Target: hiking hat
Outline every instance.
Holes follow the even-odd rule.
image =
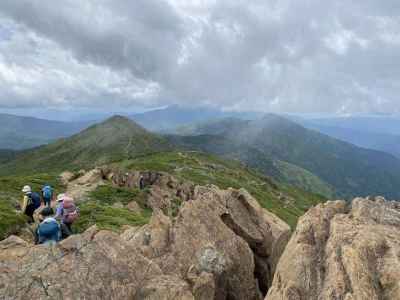
[[[22,192],[28,194],[26,193],[31,193],[32,191],[31,187],[28,185],[27,185],[23,187]]]
[[[66,194],[62,193],[63,194],[58,194],[57,197],[57,202],[61,202],[67,197]]]

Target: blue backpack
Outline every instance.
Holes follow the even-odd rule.
[[[41,198],[39,194],[35,192],[32,193],[28,195],[30,202],[31,205],[32,203],[35,209],[36,209],[40,207],[41,205]]]
[[[52,199],[53,194],[53,190],[52,190],[51,186],[47,185],[45,186],[44,186],[42,190],[44,200],[45,199]]]
[[[60,240],[61,235],[61,231],[60,226],[57,221],[53,218],[47,218],[40,224],[37,231],[38,235],[39,244],[41,244],[49,242],[56,242]]]

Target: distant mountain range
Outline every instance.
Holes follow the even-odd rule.
[[[87,127],[91,123],[87,122],[64,122],[52,121],[30,117],[25,117],[6,114],[0,114],[0,149],[9,149],[20,150],[35,147],[41,145],[46,144],[62,137],[67,137],[78,132]]]
[[[303,127],[285,118],[274,115],[267,115],[263,119],[254,121],[246,121],[232,118],[191,127],[183,131],[186,136],[176,136],[170,137],[175,143],[179,143],[186,148],[199,149],[228,157],[234,157],[263,172],[288,181],[288,177],[295,184],[314,191],[317,185],[325,194],[329,187],[333,187],[338,196],[347,198],[357,195],[373,195],[380,194],[393,198],[400,198],[400,161],[391,155],[377,151],[364,149]],[[315,184],[315,178],[319,178],[319,185]],[[310,173],[314,175],[313,179],[308,176]],[[293,166],[297,167],[295,172]],[[309,187],[306,183],[311,183]]]
[[[166,108],[154,110],[139,114],[131,115],[128,117],[149,130],[165,133],[170,133],[175,132],[176,129],[180,127],[201,122],[207,122],[213,120],[230,117],[234,117],[244,119],[255,119],[262,116],[262,113],[250,112],[225,112],[215,109],[197,107],[191,108],[176,106],[170,106]]]
[[[302,119],[312,123],[327,126],[336,127],[354,130],[364,132],[387,134],[396,135],[400,135],[400,117],[397,116],[385,115],[367,116],[359,115],[357,116],[328,117],[312,118],[302,118]]]
[[[59,170],[77,168],[91,167],[104,164],[115,161],[132,158],[138,155],[170,150],[173,148],[165,138],[149,132],[132,121],[124,117],[115,116],[99,124],[93,125],[79,133],[70,137],[59,140],[53,143],[32,149],[12,154],[6,152],[2,155],[7,155],[12,158],[0,166],[0,175],[6,175],[9,173],[23,173],[46,172],[54,170]]]
[[[330,117],[323,116],[313,117],[287,115],[286,117],[307,128],[353,144],[360,147],[387,152],[400,158],[400,117],[382,115],[374,116]],[[60,138],[67,137],[77,133],[92,124],[103,121],[104,116],[97,115],[98,119],[90,121],[79,121],[61,122],[29,117],[16,116],[8,114],[0,114],[0,149],[22,150],[50,143]],[[208,124],[218,120],[232,117],[244,120],[255,120],[262,117],[263,113],[245,112],[225,112],[216,109],[202,108],[192,108],[176,106],[171,106],[164,108],[127,116],[148,130],[166,134],[183,134],[190,131],[192,126],[197,126],[202,123]]]
[[[12,115],[8,114],[0,114],[0,149],[23,150],[50,143],[60,138],[68,137],[82,130],[95,123],[101,122],[106,118],[97,114],[98,119],[94,119],[90,121],[69,121],[71,122],[49,120],[38,118]],[[178,106],[171,106],[165,108],[132,115],[125,116],[133,120],[148,130],[156,132],[165,133],[175,132],[176,128],[187,125],[232,116],[247,119],[253,119],[262,115],[255,113],[246,113],[224,112],[215,109],[201,108],[186,108]]]
[[[179,135],[161,135],[153,133],[125,117],[114,117],[66,138],[62,138],[54,142],[49,137],[78,131],[86,124],[56,122],[30,118],[14,117],[7,115],[1,116],[4,127],[10,127],[13,123],[16,132],[23,131],[29,135],[42,136],[47,135],[46,142],[50,144],[19,152],[0,150],[0,174],[57,170],[67,167],[75,168],[92,166],[130,158],[145,154],[179,149],[200,151],[216,154],[222,157],[237,160],[278,180],[327,197],[335,196],[349,198],[355,195],[383,195],[389,198],[400,198],[400,160],[391,155],[378,151],[364,149],[317,132],[327,130],[328,126],[318,124],[318,128],[312,128],[311,121],[307,120],[309,129],[287,119],[271,114],[256,120],[246,120],[234,117],[206,120],[206,114],[200,113],[198,124],[188,123],[190,118],[177,113],[178,108],[170,108],[140,115],[142,124],[149,123],[154,119],[154,127],[158,127],[167,122],[169,112],[173,125],[184,124],[177,127]],[[357,129],[340,128],[343,135]],[[352,139],[363,137],[355,133]],[[378,133],[368,133],[378,135],[375,140],[382,136]],[[23,139],[24,135],[14,134]],[[338,130],[330,136],[338,135]],[[210,112],[209,117],[217,115]],[[304,119],[296,122],[306,122]]]
[[[400,158],[400,118],[389,116],[381,116],[367,117],[363,116],[353,117],[321,118],[306,119],[292,116],[291,119],[305,127],[353,144],[362,147],[386,152],[394,155]]]

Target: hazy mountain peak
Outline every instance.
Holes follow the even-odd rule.
[[[124,122],[133,123],[130,119],[124,116],[120,115],[114,115],[104,121],[103,123],[115,123]]]
[[[115,139],[119,137],[132,137],[136,135],[144,135],[151,134],[147,130],[138,124],[134,121],[126,117],[119,115],[115,115],[102,122],[94,125],[90,127],[81,133],[94,133],[95,130],[97,135],[102,135],[108,139]]]

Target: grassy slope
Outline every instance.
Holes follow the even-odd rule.
[[[139,226],[147,224],[151,216],[151,210],[146,207],[145,202],[146,191],[140,191],[136,189],[130,189],[110,186],[109,184],[104,186],[100,186],[90,194],[90,200],[79,204],[80,212],[80,217],[74,225],[74,230],[81,233],[91,226],[95,224],[102,229],[117,231],[124,225]],[[138,214],[134,214],[125,208],[114,207],[113,204],[118,203],[125,205],[134,200],[137,202],[142,209],[142,213]]]
[[[332,197],[334,193],[332,187],[310,172],[293,164],[278,160],[273,159],[270,155],[246,144],[239,143],[220,135],[215,135],[203,134],[205,135],[185,136],[167,136],[171,143],[188,150],[198,150],[209,153],[212,153],[221,157],[240,161],[266,175],[274,178],[279,181],[292,185],[311,192],[323,195],[326,197]],[[218,129],[214,130],[219,133]]]
[[[163,171],[172,174],[178,178],[184,180],[189,180],[197,184],[213,184],[223,188],[245,188],[259,201],[261,205],[280,217],[293,227],[296,223],[298,218],[311,206],[325,200],[323,197],[300,190],[287,185],[277,183],[266,177],[250,169],[244,167],[238,162],[222,160],[207,154],[195,152],[171,152],[167,153],[152,154],[115,164],[119,167],[134,170],[144,170]]]
[[[274,162],[280,173],[280,178],[282,181],[295,186],[301,187],[301,188],[311,192],[320,194],[326,196],[324,197],[333,198],[334,196],[334,189],[329,185],[318,177],[312,173],[298,166],[279,160],[274,161]]]
[[[16,175],[12,176],[0,177],[0,240],[11,234],[18,232],[26,223],[25,217],[16,211],[20,201],[23,196],[21,192],[22,187],[27,184],[31,185],[34,191],[39,191],[42,186],[47,183],[52,185],[56,189],[56,193],[61,192],[63,188],[58,180],[58,177],[51,174],[37,174],[39,175],[21,176]]]

